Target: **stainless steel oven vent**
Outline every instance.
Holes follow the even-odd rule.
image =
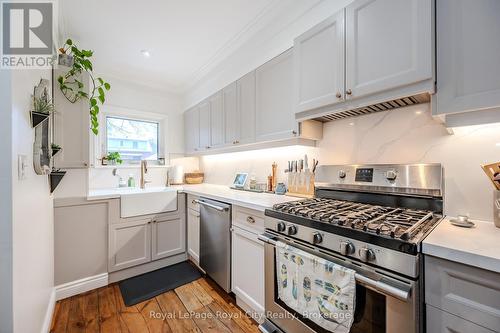
[[[419,95],[411,96],[379,103],[350,110],[337,112],[319,117],[314,119],[323,122],[327,122],[347,118],[365,115],[378,112],[386,111],[398,108],[424,103],[430,102],[430,96],[427,94],[421,94]]]

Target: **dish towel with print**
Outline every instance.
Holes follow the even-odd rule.
[[[324,259],[281,242],[277,242],[276,249],[276,255],[278,294],[278,298],[295,311],[325,329],[337,333],[348,333],[354,320],[356,283],[355,278],[355,271],[341,266]]]

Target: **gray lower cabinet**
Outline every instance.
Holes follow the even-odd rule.
[[[425,297],[427,308],[427,332],[500,332],[500,274],[430,256],[425,256]],[[481,330],[456,329],[453,327],[475,327],[475,325],[485,329]],[[459,320],[442,313],[436,313],[436,310],[445,312],[459,318]],[[457,326],[460,321],[468,326]]]
[[[152,260],[157,260],[185,252],[186,227],[185,220],[179,217],[172,217],[155,220],[153,220],[152,227]]]
[[[121,218],[117,216],[110,218],[108,237],[108,272],[114,272],[166,258],[174,258],[186,252],[186,211],[185,207],[186,203],[184,194],[178,194],[178,210],[174,212],[163,213],[159,214],[128,218]]]
[[[70,200],[64,199],[54,199],[54,282],[56,286],[107,273],[108,259],[108,221],[111,214],[119,214],[119,199],[96,201],[89,201],[85,198],[71,198]]]
[[[115,271],[126,268],[146,263],[151,261],[151,226],[152,220],[149,218],[145,219],[135,220],[112,225],[109,228],[109,241],[110,261],[108,267],[108,271]]]
[[[495,331],[493,331],[446,312],[432,306],[428,305],[426,310],[427,318],[427,332],[430,333],[491,333]]]

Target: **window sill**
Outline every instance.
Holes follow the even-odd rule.
[[[99,165],[91,167],[93,169],[140,169],[142,165],[138,164],[126,164],[124,165]],[[148,164],[147,168],[166,168],[171,167],[168,165],[158,165]]]

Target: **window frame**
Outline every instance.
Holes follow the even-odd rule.
[[[107,122],[109,118],[124,120],[133,121],[145,123],[156,124],[157,126],[157,148],[156,155],[159,157],[155,160],[147,160],[153,163],[158,162],[159,158],[161,155],[161,148],[160,146],[161,142],[161,138],[160,133],[161,121],[155,120],[138,119],[125,116],[106,114],[104,117],[104,127],[103,152],[103,156],[109,153],[108,147],[108,143]],[[123,159],[123,164],[139,164],[139,162],[132,160]]]
[[[95,166],[99,167],[102,166],[101,160],[103,156],[106,156],[108,152],[107,141],[107,117],[114,118],[153,123],[158,124],[158,145],[157,160],[148,160],[148,164],[161,166],[165,164],[165,158],[167,154],[166,148],[167,146],[166,138],[167,116],[165,115],[155,113],[139,111],[120,107],[107,106],[106,110],[100,113],[99,117],[100,129],[98,136],[95,137],[94,142],[94,146]],[[140,164],[140,161],[128,160],[123,160],[123,163],[114,167],[136,166]]]

